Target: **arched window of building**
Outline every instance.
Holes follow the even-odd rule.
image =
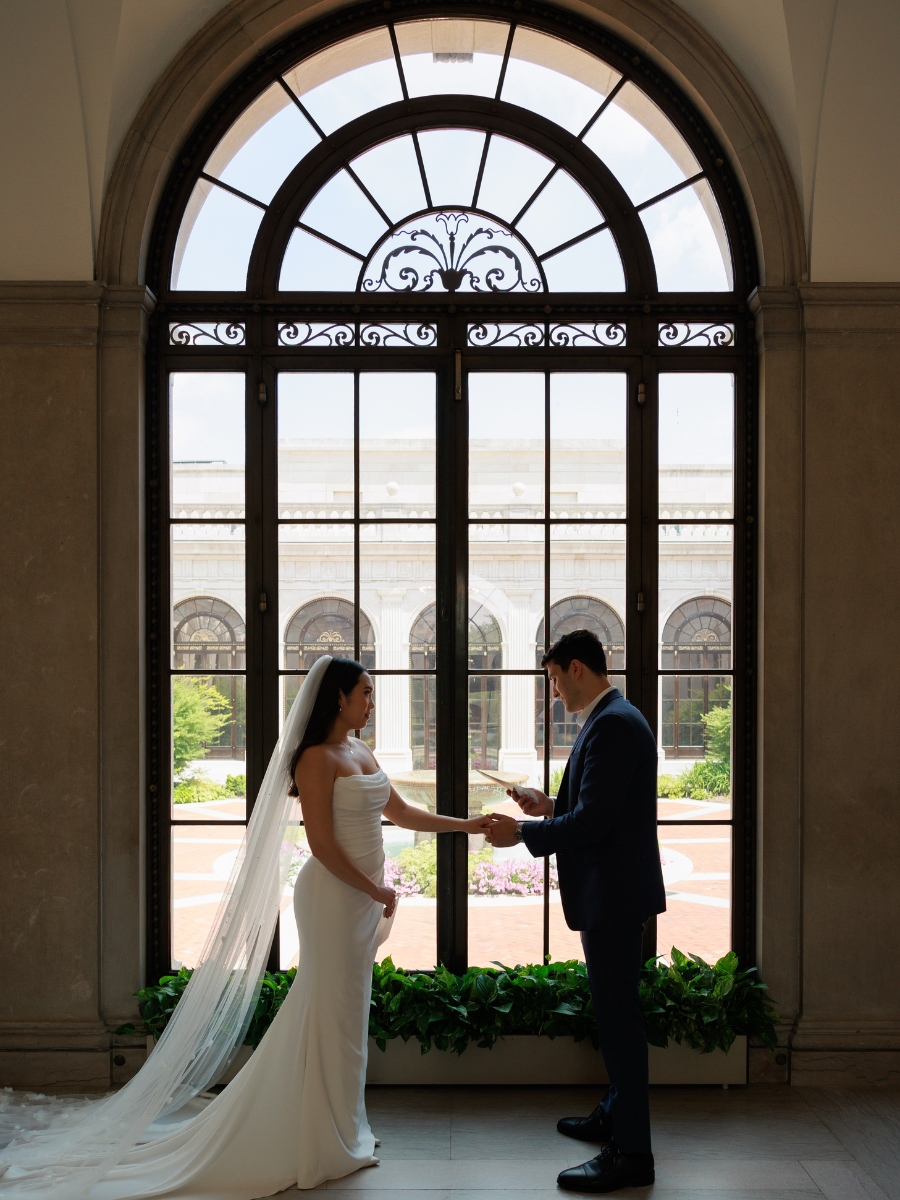
[[[173,609],[173,646],[175,671],[204,672],[243,672],[245,665],[246,637],[245,624],[239,613],[225,601],[213,597],[201,596],[181,601]],[[245,758],[246,724],[244,677],[238,674],[210,674],[205,680],[230,703],[230,715],[216,740],[205,745],[205,758]]]
[[[667,757],[698,758],[704,756],[705,728],[702,718],[712,707],[730,705],[731,677],[715,673],[731,669],[731,642],[732,611],[730,602],[716,597],[702,596],[684,602],[673,611],[664,627],[661,645],[662,667],[680,671],[697,671],[696,675],[670,675],[662,677],[660,742]]]
[[[550,646],[564,635],[577,629],[587,629],[594,632],[603,645],[612,682],[624,692],[625,686],[624,675],[618,674],[624,669],[625,653],[625,631],[621,620],[612,608],[604,602],[589,596],[576,596],[562,599],[550,607]],[[578,726],[573,714],[567,713],[561,700],[557,699],[552,702],[550,728],[550,753],[553,758],[567,758],[570,749],[578,735]],[[539,753],[543,753],[544,735],[544,719],[543,688],[536,690],[535,740]],[[545,627],[543,619],[537,629],[535,655],[537,667],[545,651]]]
[[[308,670],[321,655],[329,654],[335,657],[356,658],[354,608],[349,601],[339,598],[327,597],[308,602],[295,613],[286,630],[284,644],[284,660],[286,670]],[[368,669],[375,668],[374,636],[369,618],[360,609],[359,618],[359,662]]]
[[[244,621],[232,606],[221,600],[211,597],[196,597],[181,602],[173,608],[173,629],[175,669],[198,671],[205,670],[244,670],[246,638]]]
[[[495,675],[472,675],[469,682],[469,760],[471,769],[498,767],[501,720],[500,677]],[[410,696],[411,743],[414,769],[434,769],[436,762],[436,705],[434,676],[410,679]],[[470,602],[468,651],[470,671],[496,671],[502,669],[502,639],[496,619],[484,606]],[[413,626],[410,636],[410,669],[415,670],[434,669],[436,662],[436,605],[431,605],[420,614]]]

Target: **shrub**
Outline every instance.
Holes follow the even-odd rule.
[[[223,786],[203,775],[193,775],[177,781],[173,790],[173,800],[175,804],[200,803],[223,798],[227,794]]]
[[[730,794],[730,770],[729,763],[710,760],[701,760],[680,776],[662,775],[658,776],[657,795],[666,798],[686,798],[696,800],[712,799]]]
[[[224,794],[231,797],[246,797],[246,774],[234,775],[229,774],[226,778],[226,782],[224,786]]]
[[[544,895],[544,859],[528,859],[511,858],[496,862],[488,860],[472,863],[476,856],[471,854],[469,866],[469,893],[484,895]],[[558,890],[558,873],[555,866],[550,866],[550,890]]]

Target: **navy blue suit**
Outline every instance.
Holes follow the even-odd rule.
[[[653,733],[642,715],[614,688],[599,702],[586,721],[571,752],[559,790],[553,818],[523,824],[523,841],[533,856],[556,855],[563,911],[570,928],[581,931],[594,1004],[600,1042],[611,1085],[602,1105],[611,1117],[616,1143],[625,1154],[650,1152],[646,1035],[637,999],[643,926],[650,916],[666,910],[656,826],[657,786],[657,749]]]

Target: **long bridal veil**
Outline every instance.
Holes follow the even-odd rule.
[[[291,756],[305,731],[330,656],[323,656],[314,663],[291,709],[265,775],[240,850],[197,967],[167,1027],[139,1073],[117,1093],[95,1103],[72,1110],[43,1130],[38,1119],[0,1154],[0,1198],[43,1193],[60,1200],[81,1196],[140,1142],[147,1140],[149,1127],[158,1119],[172,1115],[213,1082],[243,1041],[255,1007],[299,831],[294,800],[289,794]]]

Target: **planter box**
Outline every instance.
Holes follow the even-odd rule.
[[[422,1056],[418,1042],[393,1039],[383,1053],[370,1039],[367,1079],[368,1084],[394,1085],[503,1084],[597,1084],[609,1082],[601,1054],[587,1040],[577,1043],[565,1037],[512,1036],[498,1041],[490,1051],[470,1045],[462,1056],[433,1049]],[[738,1036],[728,1054],[720,1050],[705,1055],[684,1045],[670,1044],[667,1049],[649,1046],[650,1084],[745,1084],[747,1080],[747,1038]]]
[[[587,1040],[577,1043],[565,1037],[514,1036],[499,1040],[490,1051],[470,1045],[462,1056],[433,1049],[422,1056],[418,1042],[393,1039],[383,1053],[370,1038],[367,1083],[377,1085],[481,1085],[600,1084],[609,1082],[601,1054]],[[747,1082],[747,1038],[737,1037],[728,1055],[718,1049],[708,1055],[671,1041],[666,1049],[649,1046],[650,1084],[713,1085],[743,1084]],[[249,1059],[253,1050],[244,1045],[216,1082],[223,1084],[230,1082]]]

